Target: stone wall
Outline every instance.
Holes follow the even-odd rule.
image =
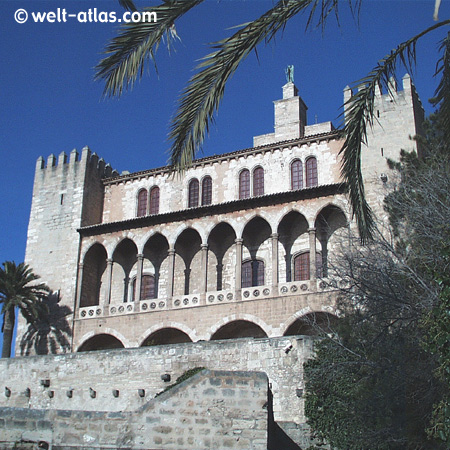
[[[204,370],[154,399],[145,402],[142,407],[133,412],[75,411],[58,409],[50,410],[38,410],[18,408],[0,408],[0,449],[13,449],[15,443],[26,442],[40,444],[39,448],[64,449],[169,449],[188,450],[225,449],[266,450],[268,441],[268,377],[262,373],[215,371]]]
[[[162,380],[162,375],[169,374],[172,382],[189,369],[203,367],[212,370],[261,371],[267,374],[273,394],[273,408],[275,421],[304,423],[303,400],[297,394],[297,389],[303,389],[303,362],[311,355],[313,338],[297,337],[264,338],[258,339],[248,338],[220,341],[190,343],[129,349],[123,349],[55,355],[0,359],[0,407],[17,407],[35,409],[54,409],[96,411],[135,411],[164,389],[169,383]],[[6,387],[11,391],[8,397]]]

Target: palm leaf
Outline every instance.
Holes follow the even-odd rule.
[[[364,195],[364,187],[361,169],[361,152],[362,144],[367,144],[367,126],[372,127],[374,122],[374,105],[375,93],[379,86],[383,86],[391,93],[392,87],[391,77],[395,77],[397,66],[399,62],[410,72],[416,60],[416,43],[422,37],[440,27],[450,24],[450,19],[433,25],[400,45],[378,63],[376,67],[364,78],[358,81],[355,85],[362,86],[349,102],[344,130],[345,136],[345,141],[341,150],[342,158],[342,175],[347,184],[353,212],[357,222],[361,240],[363,244],[372,238],[374,223],[373,215]],[[448,57],[446,63],[448,64]]]
[[[272,40],[278,31],[283,30],[288,20],[311,5],[311,9],[307,23],[307,27],[313,23],[315,15],[319,13],[319,24],[323,24],[330,13],[337,8],[337,0],[279,0],[275,6],[253,22],[242,25],[240,29],[230,37],[211,45],[215,51],[205,57],[197,68],[201,70],[193,76],[181,96],[178,110],[172,122],[169,138],[173,141],[170,152],[171,164],[181,171],[191,164],[202,144],[211,124],[214,120],[214,114],[217,110],[224,93],[226,82],[233,74],[240,64],[256,46],[264,40],[268,42]],[[353,2],[358,5],[359,1]]]
[[[164,2],[156,7],[146,8],[142,10],[157,13],[157,22],[147,22],[129,23],[123,26],[118,34],[108,45],[105,51],[108,56],[100,61],[96,68],[95,78],[105,80],[104,95],[120,96],[124,90],[132,87],[137,79],[142,77],[147,63],[150,59],[155,63],[155,54],[161,42],[165,37],[169,49],[174,40],[178,38],[174,26],[176,20],[192,8],[199,4],[204,0],[174,0]]]
[[[119,4],[125,9],[129,11],[137,11],[137,9],[132,0],[119,0]]]

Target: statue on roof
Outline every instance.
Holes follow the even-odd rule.
[[[286,78],[287,82],[294,82],[294,65],[288,65],[286,69],[285,70]]]

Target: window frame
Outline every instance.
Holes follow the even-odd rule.
[[[291,184],[291,190],[296,190],[303,189],[303,165],[302,160],[297,158],[292,161],[290,166]],[[299,168],[297,167],[299,164]]]
[[[149,213],[150,215],[154,215],[159,214],[160,198],[160,189],[158,186],[154,186],[150,189],[149,202]]]
[[[137,200],[136,217],[143,217],[147,215],[148,211],[148,193],[147,189],[143,188],[141,188],[138,192],[137,196]],[[140,198],[145,192],[145,199]]]
[[[252,189],[253,193],[253,197],[264,195],[264,170],[262,166],[258,166],[253,169],[253,184]]]
[[[251,197],[251,178],[249,169],[245,168],[239,172],[239,199],[246,199]],[[246,177],[245,181],[244,179],[244,174]]]
[[[201,202],[202,206],[211,205],[212,203],[212,178],[210,175],[206,175],[202,180],[201,187]],[[208,183],[207,187],[206,183]]]
[[[311,156],[306,159],[305,164],[305,171],[306,187],[314,187],[318,186],[318,168],[317,159],[315,156]],[[311,168],[310,166],[313,162],[315,166]]]
[[[199,206],[199,188],[200,190],[199,181],[197,178],[193,178],[189,181],[188,188],[188,208],[194,208]]]

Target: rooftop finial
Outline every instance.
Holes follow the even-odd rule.
[[[294,82],[294,65],[288,65],[286,69],[285,68],[286,79],[288,83],[290,82]]]

